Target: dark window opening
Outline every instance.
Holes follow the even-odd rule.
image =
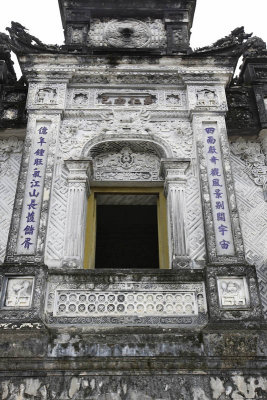
[[[127,268],[131,269],[140,268],[159,268],[158,241],[157,205],[97,205],[96,247],[95,268]]]

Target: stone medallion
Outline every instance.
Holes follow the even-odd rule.
[[[113,20],[108,23],[105,29],[104,34],[104,38],[108,45],[113,47],[132,48],[139,48],[148,46],[151,38],[151,34],[150,30],[146,24],[140,21],[132,19],[126,20]]]

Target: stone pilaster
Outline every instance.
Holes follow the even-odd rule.
[[[172,264],[172,268],[176,268],[181,267],[188,258],[188,236],[186,230],[185,216],[186,214],[185,188],[186,184],[186,171],[189,166],[189,160],[170,159],[170,160],[162,160],[162,168],[165,179],[165,192],[167,196],[168,214],[169,234],[170,248]]]
[[[65,162],[69,172],[68,181],[68,196],[67,217],[65,235],[64,265],[81,268],[83,267],[84,247],[85,238],[86,220],[87,201],[89,193],[89,181],[88,176],[89,160],[69,160]]]

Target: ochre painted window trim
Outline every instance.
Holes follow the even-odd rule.
[[[100,193],[129,194],[133,193],[136,194],[155,194],[158,196],[157,205],[158,227],[158,237],[159,259],[159,263],[160,269],[169,269],[169,254],[168,243],[167,220],[167,211],[166,200],[163,188],[153,187],[148,188],[106,187],[98,187],[94,188],[91,188],[91,192],[88,201],[87,215],[86,232],[85,244],[84,265],[85,269],[95,269],[95,258],[96,236],[96,194]]]

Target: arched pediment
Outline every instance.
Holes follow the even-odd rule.
[[[160,173],[160,161],[166,154],[162,147],[152,142],[146,141],[123,140],[121,141],[107,141],[96,144],[91,147],[88,152],[88,156],[92,158],[93,168],[93,180],[98,181],[157,181],[161,180]]]

